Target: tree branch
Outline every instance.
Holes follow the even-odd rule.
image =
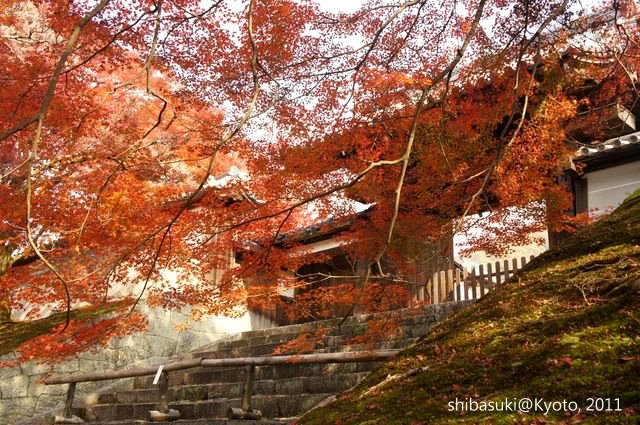
[[[54,96],[56,87],[60,76],[69,57],[73,52],[73,50],[84,27],[99,13],[103,10],[110,0],[101,0],[74,28],[58,61],[54,72],[50,80],[46,93],[36,114],[14,127],[0,134],[0,141],[3,141],[12,135],[25,129],[34,123],[43,120]]]

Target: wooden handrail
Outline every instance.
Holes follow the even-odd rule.
[[[158,411],[150,411],[151,421],[159,421],[174,420],[179,418],[179,412],[168,408],[167,404],[168,384],[168,373],[176,371],[198,367],[230,367],[247,366],[241,409],[230,408],[228,414],[229,418],[250,419],[259,419],[263,416],[260,411],[251,409],[250,404],[253,388],[254,371],[256,366],[278,365],[341,363],[384,360],[397,354],[402,350],[392,349],[384,349],[361,352],[344,352],[273,356],[262,356],[220,359],[200,358],[170,362],[156,367],[148,367],[115,371],[71,374],[62,374],[52,375],[43,382],[47,385],[69,384],[66,403],[63,416],[54,418],[54,423],[68,423],[72,416],[72,406],[75,389],[77,383],[145,376],[157,374],[160,378],[161,403]]]
[[[129,369],[125,369],[116,371],[96,372],[69,374],[55,374],[44,380],[44,385],[52,385],[70,383],[89,382],[136,377],[154,375],[158,372],[159,365],[154,367],[149,367]],[[202,358],[201,358],[166,363],[163,368],[164,372],[169,372],[192,368],[201,366]]]
[[[167,363],[163,368],[163,372],[169,372],[198,367],[231,367],[252,365],[257,366],[301,363],[305,364],[314,363],[320,364],[325,363],[343,363],[381,360],[397,354],[400,350],[385,349],[361,352],[346,352],[275,356],[264,356],[218,359],[199,358]],[[52,385],[69,383],[88,382],[135,377],[155,375],[158,370],[159,366],[114,371],[82,373],[74,374],[58,374],[52,375],[43,382],[47,385]]]
[[[347,363],[363,361],[371,361],[382,360],[391,357],[401,351],[397,350],[385,349],[387,350],[380,350],[360,352],[347,352],[325,353],[306,354],[296,355],[270,356],[247,357],[241,358],[211,359],[203,359],[201,367],[224,367],[247,366],[260,366],[290,364],[314,364],[337,363]]]

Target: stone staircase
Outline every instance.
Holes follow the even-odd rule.
[[[379,361],[333,364],[291,364],[256,367],[251,408],[260,410],[265,418],[259,421],[234,420],[226,419],[227,409],[240,406],[246,371],[245,367],[213,368],[196,368],[170,373],[169,378],[169,408],[180,411],[180,420],[173,423],[183,425],[245,424],[268,425],[288,423],[328,398],[356,385],[381,363]],[[159,397],[157,385],[152,385],[153,377],[134,378],[129,389],[100,393],[90,402],[75,408],[75,414],[88,422],[99,424],[124,425],[149,423],[149,410],[156,410]],[[276,347],[297,337],[306,324],[253,331],[232,335],[189,354],[194,358],[227,358],[271,355]],[[429,331],[434,324],[460,308],[467,303],[452,303],[426,307],[421,314],[403,316],[403,331],[398,339],[377,342],[373,348],[404,348]],[[359,347],[349,344],[349,340],[365,331],[365,322],[372,316],[356,316],[348,319],[337,329],[340,320],[336,319],[316,323],[328,326],[331,330],[313,352],[319,353],[326,352],[357,351]]]

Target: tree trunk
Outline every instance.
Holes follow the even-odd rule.
[[[0,279],[11,267],[17,267],[26,266],[40,260],[39,257],[29,250],[22,251],[19,255],[15,255],[15,246],[6,241],[8,234],[0,233]],[[8,290],[0,285],[0,323],[11,321],[10,294]]]
[[[13,262],[12,252],[12,248],[10,245],[6,245],[2,244],[4,245],[0,245],[0,277],[4,275],[9,268]],[[11,313],[9,301],[9,295],[7,291],[0,287],[0,323],[7,322],[11,320]]]
[[[8,302],[7,304],[4,299],[0,302],[0,323],[4,322],[8,322],[11,321],[11,312],[8,306]]]

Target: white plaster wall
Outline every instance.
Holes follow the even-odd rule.
[[[590,216],[597,217],[606,213],[610,212],[618,206],[637,189],[640,188],[640,161],[634,162],[592,172],[585,174],[583,178],[587,180],[588,189],[588,206]]]
[[[511,246],[512,252],[505,256],[501,257],[497,257],[490,255],[483,251],[476,251],[466,258],[459,255],[460,249],[464,242],[464,235],[454,235],[454,259],[467,268],[477,270],[480,265],[485,265],[489,263],[493,264],[497,261],[502,262],[506,260],[510,261],[514,258],[520,259],[522,257],[528,258],[532,255],[537,256],[549,249],[548,231],[534,233],[532,236],[543,241],[542,244],[533,243],[527,245]]]

